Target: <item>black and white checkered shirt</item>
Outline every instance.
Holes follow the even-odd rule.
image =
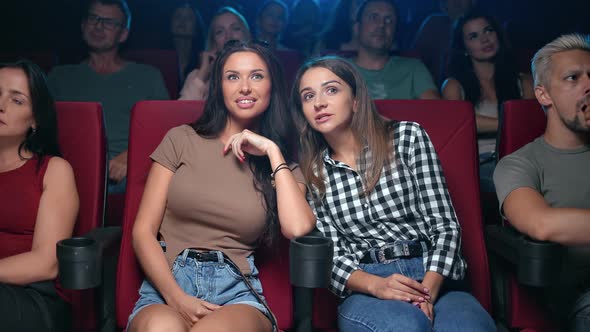
[[[418,124],[410,122],[396,122],[392,126],[395,149],[393,161],[389,166],[383,168],[379,181],[369,195],[363,195],[363,180],[359,173],[343,163],[333,160],[325,149],[323,175],[326,182],[326,192],[321,202],[317,202],[308,197],[317,219],[317,227],[326,236],[334,241],[334,263],[330,288],[336,295],[344,297],[350,294],[345,286],[352,272],[359,269],[359,261],[369,249],[381,247],[399,240],[425,241],[430,244],[429,251],[423,254],[425,271],[433,271],[452,279],[463,279],[466,268],[466,264],[460,253],[461,242],[460,229],[436,152],[427,134]],[[361,160],[370,160],[370,153],[367,146],[361,155]],[[361,161],[359,169],[364,169]]]

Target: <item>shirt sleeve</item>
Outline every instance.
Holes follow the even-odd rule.
[[[154,68],[155,73],[154,74],[153,84],[152,88],[153,88],[152,94],[150,99],[155,100],[169,100],[170,98],[169,93],[164,81],[162,74],[158,69]]]
[[[359,269],[359,259],[350,251],[336,228],[334,227],[332,219],[321,202],[317,202],[308,195],[308,199],[316,218],[316,225],[319,231],[325,236],[333,241],[334,245],[333,265],[329,289],[336,295],[342,298],[349,296],[351,292],[346,286],[348,280],[353,272]]]
[[[181,164],[182,150],[186,136],[186,134],[182,127],[171,128],[165,136],[162,141],[150,157],[153,161],[165,167],[174,173],[179,168]]]
[[[459,275],[454,274],[453,268],[458,264],[465,264],[460,254],[461,239],[460,234],[460,227],[446,185],[441,165],[433,145],[425,131],[418,125],[414,126],[414,141],[410,146],[410,167],[414,175],[418,188],[420,209],[423,213],[424,220],[428,226],[431,247],[425,259],[425,266],[427,271],[434,271],[444,276],[455,279],[463,277],[465,268],[460,269]]]
[[[291,170],[294,177],[297,183],[306,184],[306,181],[304,177],[298,164],[294,163],[291,163],[288,165],[290,170]]]
[[[503,216],[502,207],[505,200],[512,191],[522,187],[528,187],[540,192],[540,181],[537,170],[533,163],[529,160],[517,152],[501,159],[496,168],[495,169],[493,177],[499,202],[500,211]]]
[[[424,64],[420,60],[416,60],[414,67],[413,74],[413,90],[415,94],[414,99],[418,99],[422,93],[427,92],[425,91],[432,90],[437,91],[437,88],[429,71]]]
[[[207,96],[208,90],[208,85],[197,77],[197,69],[191,71],[187,77],[180,92],[179,100],[205,100]]]

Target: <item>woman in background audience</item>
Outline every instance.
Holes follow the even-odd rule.
[[[457,281],[464,278],[467,267],[461,253],[461,232],[436,152],[426,132],[417,123],[402,121],[387,121],[379,115],[361,76],[351,63],[338,57],[326,57],[308,61],[298,72],[291,96],[301,133],[300,167],[309,185],[309,199],[317,219],[317,228],[335,243],[330,289],[343,299],[338,310],[339,330],[345,332],[376,331],[481,331],[496,331],[492,319],[472,295],[464,291]]]
[[[172,37],[173,48],[177,53],[179,69],[179,82],[182,84],[188,74],[197,67],[197,62],[204,48],[205,38],[205,27],[199,13],[187,3],[175,8],[171,17],[170,30]]]
[[[193,124],[171,129],[151,157],[153,161],[133,230],[133,247],[147,277],[140,289],[140,297],[129,319],[129,331],[264,331],[271,331],[272,316],[263,299],[262,288],[254,261],[253,252],[259,244],[271,242],[280,232],[288,238],[301,236],[311,231],[315,225],[313,214],[305,198],[306,188],[300,170],[294,165],[288,165],[290,153],[287,141],[291,136],[291,120],[286,103],[285,84],[279,63],[268,48],[252,42],[235,41],[226,45],[214,62],[211,74],[211,87],[202,117]],[[243,278],[248,278],[252,288],[248,288]]]
[[[38,66],[25,60],[14,63],[0,65],[0,321],[1,329],[7,331],[66,331],[70,318],[70,309],[65,297],[54,284],[57,274],[56,242],[71,236],[79,208],[79,202],[73,172],[69,163],[60,157],[57,139],[57,128],[55,106],[46,84],[45,76]]]
[[[355,24],[356,14],[357,8],[361,1],[353,0],[340,0],[334,8],[331,14],[328,25],[322,34],[322,45],[319,47],[324,51],[342,51],[353,52],[358,50],[358,37],[354,33],[353,25]]]
[[[198,68],[189,73],[180,92],[180,100],[203,100],[207,97],[209,89],[209,81],[213,63],[218,54],[223,48],[226,42],[233,40],[245,41],[250,40],[251,36],[248,24],[243,15],[231,7],[223,7],[216,12],[211,21],[207,35],[207,41],[206,50],[198,54],[192,56],[199,56],[199,63]]]
[[[287,47],[281,44],[280,41],[281,35],[287,24],[289,13],[287,5],[281,0],[267,0],[258,7],[256,21],[256,39],[268,42],[271,49],[285,50]]]
[[[442,94],[445,99],[452,100],[466,100],[472,102],[476,111],[476,120],[480,161],[480,179],[482,192],[494,192],[492,176],[495,165],[495,158],[494,154],[498,124],[498,111],[503,102],[512,99],[525,99],[534,98],[533,85],[530,75],[518,72],[503,32],[498,24],[492,17],[475,12],[473,12],[459,19],[454,27],[451,48],[451,56],[449,66],[449,78],[442,84]]]

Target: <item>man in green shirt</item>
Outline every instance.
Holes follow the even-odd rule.
[[[353,60],[366,82],[372,97],[376,99],[441,99],[438,91],[428,70],[420,60],[389,55],[393,44],[397,14],[395,6],[391,0],[366,0],[359,8],[354,28],[359,38],[358,56]]]
[[[122,192],[125,188],[125,178],[127,170],[127,150],[129,125],[131,108],[137,101],[153,99],[160,100],[169,98],[161,73],[151,66],[129,62],[121,58],[118,45],[126,41],[129,33],[131,14],[125,0],[94,0],[89,5],[87,13],[81,25],[83,38],[89,49],[89,57],[80,64],[59,66],[54,68],[48,78],[48,84],[56,100],[67,101],[96,101],[102,103],[108,140],[109,164],[109,192]]]

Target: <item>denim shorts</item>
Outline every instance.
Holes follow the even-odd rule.
[[[176,281],[186,294],[196,297],[207,302],[219,305],[244,304],[252,306],[259,310],[268,318],[269,314],[264,305],[260,303],[247,286],[239,272],[235,268],[224,262],[222,253],[217,251],[219,261],[198,261],[187,256],[191,249],[185,249],[173,262],[172,273]],[[128,320],[127,329],[129,324],[139,311],[152,304],[166,304],[165,299],[146,278],[139,289],[139,298]],[[254,264],[254,257],[250,255],[247,259],[252,273],[248,277],[254,289],[264,300],[261,283],[258,276],[258,271]]]

